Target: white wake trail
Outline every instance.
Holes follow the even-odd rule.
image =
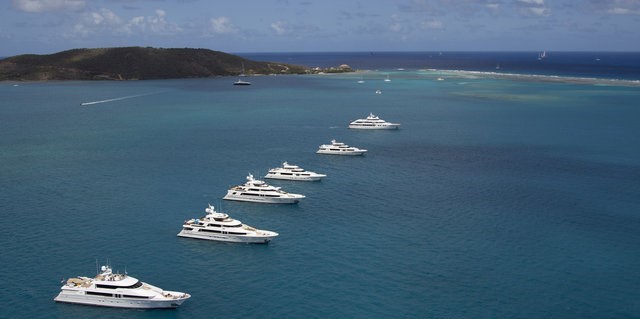
[[[134,95],[121,97],[103,100],[86,102],[83,102],[79,105],[84,106],[92,105],[96,104],[105,103],[122,100],[128,99],[145,96],[154,94],[158,94],[160,92],[152,92],[154,93],[149,93]]]

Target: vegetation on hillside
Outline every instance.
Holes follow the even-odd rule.
[[[204,49],[178,49],[172,48],[168,49],[144,47],[123,47],[119,48],[75,49],[48,55],[20,55],[0,60],[0,80],[107,80],[162,79],[237,75],[243,72],[248,75],[263,74],[298,74],[309,73],[308,68],[281,63],[263,62],[252,61],[235,55]]]

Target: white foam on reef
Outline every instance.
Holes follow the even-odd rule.
[[[506,73],[498,72],[478,71],[456,70],[447,70],[427,69],[427,71],[434,72],[438,72],[438,74],[454,75],[466,78],[480,77],[489,78],[497,78],[518,80],[525,81],[553,82],[560,83],[587,84],[602,86],[629,86],[636,87],[640,86],[640,80],[631,80],[611,79],[601,78],[579,77],[547,75],[528,74]]]
[[[144,96],[155,94],[158,94],[156,93],[144,93],[146,94],[141,94],[129,96],[127,96],[115,98],[103,100],[93,101],[87,102],[83,102],[79,105],[84,106],[85,106],[97,104],[123,100],[128,99]]]

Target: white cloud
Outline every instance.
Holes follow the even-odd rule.
[[[389,26],[389,30],[393,31],[394,32],[399,32],[403,30],[403,23],[402,25],[403,20],[396,14],[394,14],[391,16],[391,20],[392,20]]]
[[[97,12],[93,12],[89,13],[93,23],[93,25],[118,26],[122,24],[122,20],[112,11],[106,8],[102,8]]]
[[[72,31],[62,35],[67,38],[80,37],[87,37],[94,34],[105,32],[117,32],[122,29],[123,20],[110,10],[105,8],[102,8],[96,11],[83,14],[80,21],[74,25]]]
[[[623,15],[631,14],[640,15],[640,9],[636,10],[629,9],[627,8],[615,7],[613,8],[608,10],[607,12],[612,14]]]
[[[158,9],[155,11],[156,15],[147,17],[147,23],[150,29],[153,33],[162,34],[174,34],[182,30],[176,24],[169,22],[165,19],[166,13],[164,10]]]
[[[270,26],[275,32],[278,35],[282,35],[286,33],[287,33],[286,25],[287,24],[281,21],[277,21],[272,23],[271,22]]]
[[[131,19],[130,20],[128,24],[134,26],[142,26],[144,25],[145,17],[141,16],[138,16]]]
[[[606,12],[608,12],[612,14],[619,14],[621,15],[628,14],[632,11],[626,8],[615,7],[610,9]]]
[[[546,16],[550,15],[550,13],[548,9],[541,7],[535,7],[533,8],[528,8],[529,12],[537,16]]]
[[[82,37],[99,34],[121,35],[146,34],[170,35],[178,33],[183,30],[179,26],[166,20],[167,13],[163,10],[159,9],[155,10],[154,15],[148,16],[136,16],[127,21],[121,18],[111,10],[104,8],[95,11],[86,13],[82,15],[81,21],[75,24],[70,34],[65,35],[69,37],[77,36]]]
[[[85,7],[87,1],[83,0],[12,0],[13,7],[21,11],[29,12],[33,13],[37,13],[60,10],[79,10]]]
[[[230,34],[237,33],[238,29],[233,25],[228,17],[221,16],[217,18],[210,18],[210,24],[209,33],[216,34]]]
[[[68,37],[78,36],[81,37],[86,37],[89,35],[90,31],[82,24],[76,24],[73,29],[72,34],[66,34],[63,36]]]
[[[551,15],[551,11],[545,6],[544,0],[518,0],[517,3],[521,8],[521,12],[526,15],[531,16],[538,16],[543,17]]]
[[[544,6],[544,0],[519,0],[517,1],[526,4],[540,6]]]
[[[444,29],[444,26],[442,22],[438,20],[433,20],[431,21],[424,21],[421,23],[424,28],[429,29],[439,30],[440,29]]]
[[[619,15],[640,15],[640,0],[614,0],[608,5],[609,9],[608,8],[607,13]]]
[[[157,8],[154,15],[143,17],[145,16],[137,16],[132,18],[121,26],[120,31],[129,34],[143,33],[161,35],[173,35],[183,31],[180,27],[174,23],[167,21],[166,17],[167,15],[166,11]]]

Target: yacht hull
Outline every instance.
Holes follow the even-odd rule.
[[[339,155],[352,156],[356,156],[363,155],[366,151],[367,150],[353,151],[333,151],[319,150],[315,153],[319,154],[332,155]]]
[[[228,200],[242,201],[262,203],[275,204],[293,204],[298,203],[300,199],[304,198],[304,196],[298,197],[278,197],[256,196],[250,196],[235,194],[231,194],[235,191],[229,191],[227,195],[222,198]]]
[[[349,128],[352,129],[373,130],[394,130],[398,129],[400,125],[398,123],[397,125],[393,124],[391,125],[369,126],[355,125],[349,125]]]
[[[189,231],[183,229],[177,236],[181,237],[185,237],[206,240],[210,240],[217,241],[238,243],[257,244],[266,244],[272,240],[277,234],[261,236],[237,236],[222,234],[214,234],[197,231]]]
[[[300,181],[318,181],[327,175],[307,176],[287,176],[271,174],[267,174],[264,178],[275,179],[285,180]]]
[[[72,292],[68,293],[63,291],[53,300],[57,302],[97,306],[123,308],[156,309],[159,308],[176,308],[182,304],[188,298],[153,300],[146,300],[126,298],[120,298],[100,296],[94,296],[83,294],[80,292]]]

